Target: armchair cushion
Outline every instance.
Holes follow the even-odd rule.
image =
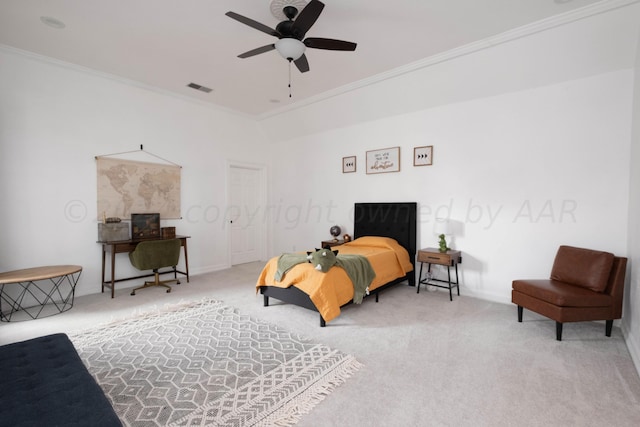
[[[519,292],[542,301],[561,307],[607,307],[613,304],[613,298],[609,295],[605,293],[594,292],[585,288],[553,280],[514,280],[512,285],[514,291]]]
[[[611,253],[567,246],[560,246],[557,253],[552,269],[550,279],[554,281],[562,282],[601,293],[605,291],[615,256]]]

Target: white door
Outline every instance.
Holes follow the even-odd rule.
[[[231,265],[235,265],[260,260],[262,236],[264,228],[262,222],[264,218],[264,213],[261,209],[262,191],[263,186],[261,182],[262,172],[259,168],[243,167],[232,164],[229,168],[229,225],[231,229],[230,241],[231,239]]]

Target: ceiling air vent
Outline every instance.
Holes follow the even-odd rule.
[[[212,90],[213,89],[194,83],[190,83],[186,86],[206,93],[210,93]]]

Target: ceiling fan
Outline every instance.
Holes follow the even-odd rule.
[[[282,6],[282,13],[286,19],[278,24],[275,29],[229,10],[226,15],[242,23],[279,39],[278,42],[253,49],[237,56],[241,58],[246,58],[267,52],[275,49],[287,60],[294,63],[301,73],[309,71],[309,64],[304,52],[306,48],[345,51],[355,51],[357,44],[352,42],[323,38],[305,37],[306,33],[313,25],[320,15],[325,5],[317,0],[312,0],[307,4],[300,0],[287,0],[283,1],[273,0],[272,5],[272,13],[276,14],[274,7]],[[297,10],[299,6],[303,7],[301,11]]]

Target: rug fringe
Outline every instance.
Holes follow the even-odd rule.
[[[296,399],[285,404],[272,414],[252,425],[256,427],[267,427],[271,426],[284,427],[290,427],[295,425],[302,419],[303,415],[310,413],[313,408],[321,402],[339,386],[346,382],[351,376],[364,366],[351,355],[346,355],[339,365],[335,367],[331,373],[322,378],[312,386],[303,391]]]

